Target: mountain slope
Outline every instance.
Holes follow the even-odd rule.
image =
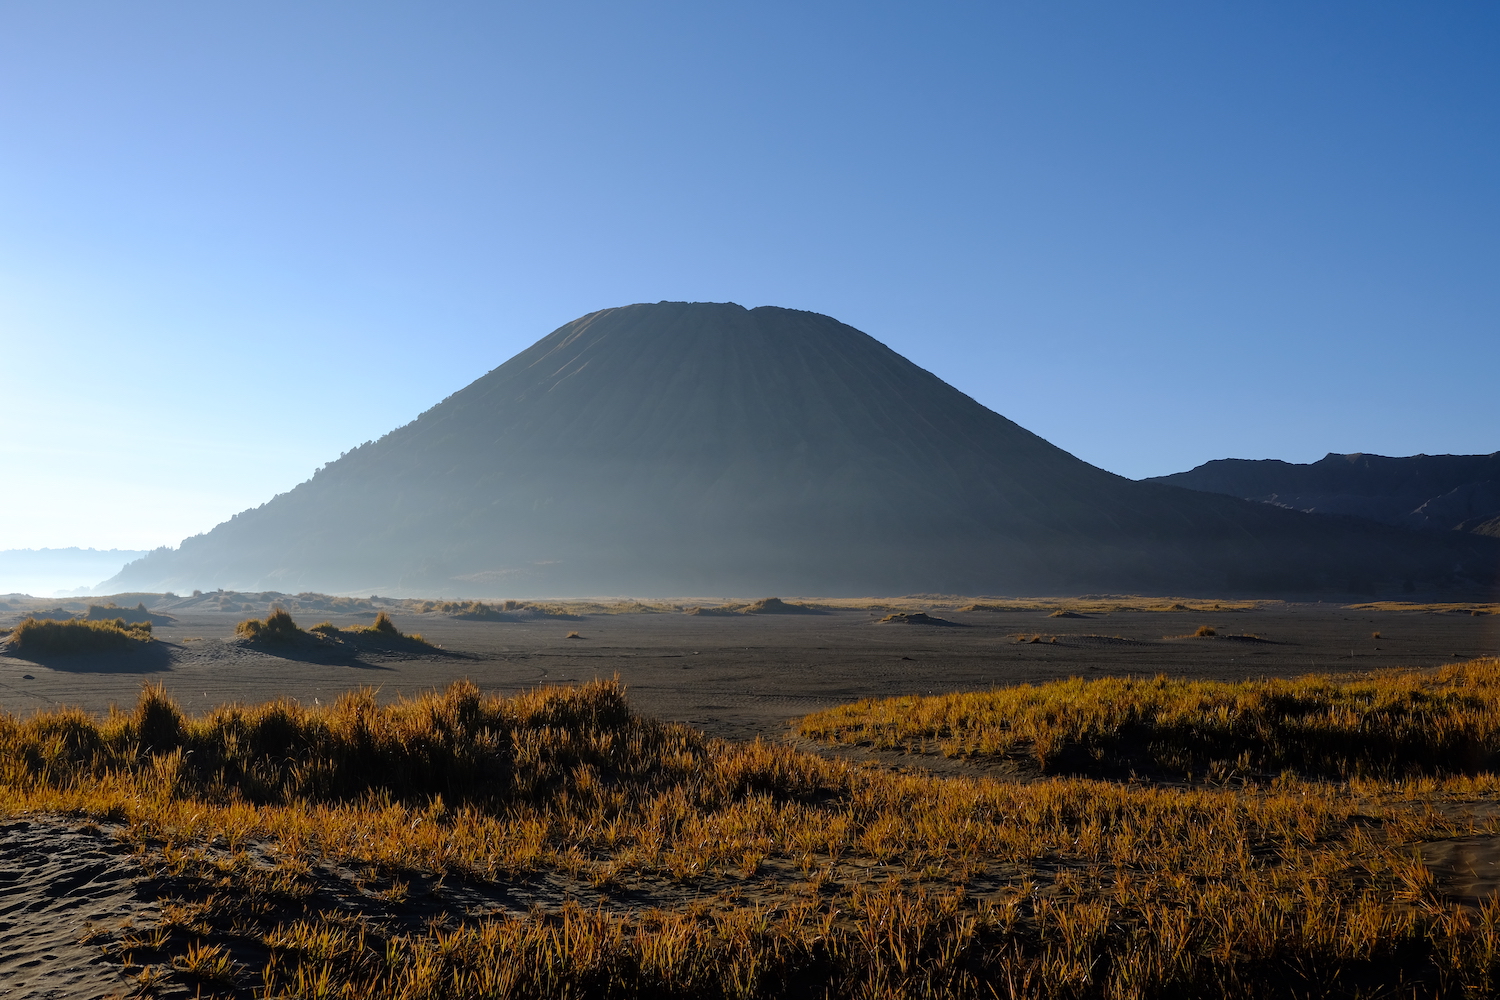
[[[721,304],[659,303],[604,310],[569,323],[400,429],[333,462],[299,487],[200,536],[131,564],[109,586],[261,588],[475,596],[524,595],[964,592],[1062,592],[1103,589],[1240,591],[1394,586],[1403,580],[1448,581],[1493,572],[1495,548],[1477,540],[1445,543],[1384,527],[1339,523],[1223,496],[1128,480],[1089,466],[971,399],[859,331],[817,313]]]
[[[1209,462],[1187,472],[1156,478],[1150,481],[1267,502],[1302,511],[1350,515],[1414,529],[1472,531],[1500,538],[1500,454],[1420,456],[1397,458],[1363,454],[1330,454],[1316,463],[1296,464],[1273,460],[1219,460]]]

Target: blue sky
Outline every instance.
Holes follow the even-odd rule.
[[[773,304],[824,311],[866,331],[971,395],[1090,462],[1131,477],[1171,473],[1220,456],[1311,461],[1330,451],[1468,453],[1500,450],[1500,8],[1492,3],[938,3],[78,3],[65,0],[0,6],[0,548],[170,545],[293,486],[325,461],[410,419],[566,321],[600,307],[670,298]]]

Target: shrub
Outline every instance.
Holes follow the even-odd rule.
[[[286,642],[307,636],[305,632],[297,626],[289,613],[278,607],[263,620],[251,619],[240,622],[236,627],[236,634],[253,641],[268,642]]]
[[[1207,626],[1199,626],[1194,633],[1194,637],[1213,637],[1217,635],[1216,631],[1213,627]]]

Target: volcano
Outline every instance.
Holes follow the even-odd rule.
[[[666,302],[601,310],[567,324],[399,429],[332,462],[296,488],[182,543],[135,560],[104,587],[135,590],[207,588],[435,596],[683,595],[1139,592],[1174,593],[1358,592],[1484,584],[1500,562],[1500,543],[1475,536],[1437,536],[1116,476],[1085,463],[970,398],[858,330],[823,315],[784,308]]]

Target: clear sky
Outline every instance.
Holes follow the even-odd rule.
[[[1331,451],[1478,453],[1500,448],[1500,4],[1474,3],[751,3],[81,2],[38,0],[0,5],[0,547],[149,547],[177,542],[302,481],[320,464],[407,421],[568,320],[601,307],[666,299],[772,304],[823,311],[864,330],[976,398],[1088,461],[1130,477],[1172,473],[1220,456],[1312,461]]]

